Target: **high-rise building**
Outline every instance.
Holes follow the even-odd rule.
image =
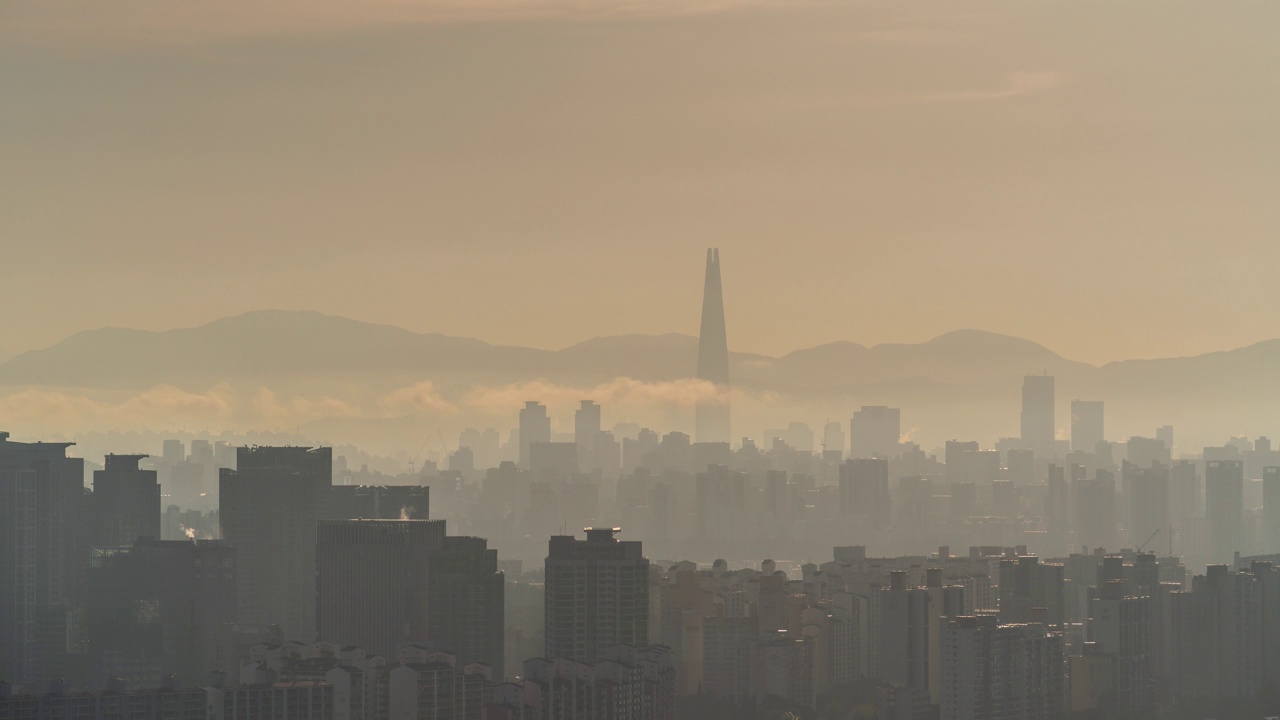
[[[958,616],[949,621],[942,635],[942,679],[940,720],[1054,720],[1063,716],[1064,704],[1063,642],[1060,633],[1048,632],[1041,624],[999,624],[994,616]]]
[[[931,613],[936,610],[930,608],[930,594],[927,588],[907,588],[907,571],[892,571],[890,575],[890,587],[879,590],[878,627],[880,658],[880,679],[897,686],[910,688],[925,692],[929,690],[930,668],[929,626]]]
[[[1115,546],[1116,524],[1115,497],[1115,478],[1109,470],[1097,469],[1094,479],[1077,478],[1073,482],[1075,498],[1074,519],[1075,545],[1107,548]]]
[[[1153,600],[1150,596],[1126,593],[1125,580],[1114,579],[1090,588],[1088,603],[1087,639],[1094,646],[1089,649],[1091,655],[1108,657],[1111,674],[1108,684],[1115,693],[1116,709],[1128,714],[1136,714],[1150,706],[1153,670]]]
[[[24,689],[42,689],[54,678],[69,677],[69,649],[78,639],[75,632],[75,614],[87,551],[83,459],[66,457],[66,448],[74,443],[25,443],[10,441],[8,432],[0,432],[0,677]]]
[[[1141,547],[1161,532],[1170,533],[1170,476],[1168,467],[1158,463],[1148,467],[1135,466],[1126,461],[1122,468],[1122,480],[1129,512],[1129,538],[1133,548]]]
[[[1174,683],[1184,697],[1253,698],[1265,681],[1274,682],[1277,675],[1267,666],[1268,648],[1266,642],[1276,640],[1277,634],[1267,631],[1267,616],[1274,618],[1280,611],[1275,605],[1266,603],[1264,588],[1276,587],[1274,571],[1267,563],[1261,563],[1250,572],[1232,572],[1226,565],[1209,565],[1205,576],[1194,577],[1191,592],[1174,592],[1170,594],[1170,650],[1173,654]]]
[[[236,586],[235,550],[219,541],[161,540],[143,537],[127,548],[95,548],[91,555],[88,573],[88,594],[85,602],[91,687],[100,688],[113,678],[120,678],[128,688],[154,687],[173,674],[185,685],[204,684],[214,671],[234,671],[238,660],[233,629],[236,619]]]
[[[1215,562],[1224,562],[1232,558],[1235,552],[1242,551],[1244,490],[1243,462],[1234,460],[1213,460],[1205,462],[1205,514],[1209,543],[1210,558]]]
[[[240,447],[237,454],[237,469],[221,469],[220,486],[220,519],[224,541],[237,550],[237,612],[242,626],[259,630],[278,624],[286,639],[312,641],[315,631],[315,588],[317,529],[319,519],[331,516],[332,453],[330,448],[284,447]]]
[[[530,446],[534,443],[546,443],[551,441],[551,423],[545,406],[535,401],[527,401],[524,408],[519,413],[520,466],[527,469],[530,465]]]
[[[882,527],[889,522],[892,510],[888,484],[889,470],[887,458],[854,457],[844,462],[840,468],[839,487],[840,507],[843,514],[854,515],[865,518],[866,524],[873,527]]]
[[[599,436],[601,432],[601,406],[590,400],[581,400],[579,409],[575,412],[575,433],[574,437],[578,454],[578,467],[585,471],[591,471],[599,466],[596,450]]]
[[[729,378],[729,361],[718,249],[708,249],[700,330],[697,375],[698,379],[714,383],[720,391],[715,398],[706,398],[699,401],[695,410],[695,437],[697,442],[720,442],[727,443],[731,441],[730,408],[728,394]]]
[[[156,470],[139,470],[138,463],[145,455],[112,455],[105,456],[105,469],[93,473],[93,545],[99,547],[120,547],[133,544],[140,537],[161,538],[161,492]]]
[[[1265,467],[1263,481],[1263,502],[1262,521],[1263,535],[1263,553],[1280,553],[1280,467]]]
[[[323,520],[319,522],[314,595],[318,636],[327,641],[359,646],[384,657],[393,657],[399,645],[426,642],[428,638],[429,557],[431,552],[442,544],[445,533],[445,522],[441,520]]]
[[[497,550],[488,548],[484,538],[445,536],[439,546],[431,550],[429,559],[428,638],[431,647],[456,655],[460,667],[482,662],[489,666],[495,679],[501,680],[504,676],[504,574],[498,570]]]
[[[899,408],[891,408],[883,406],[864,406],[854,413],[850,421],[850,458],[878,457],[890,459],[898,455],[898,446],[901,435],[901,412]]]
[[[1022,623],[1035,622],[1048,625],[1061,626],[1066,622],[1066,590],[1065,567],[1057,563],[1041,563],[1037,556],[1020,556],[1015,559],[1007,558],[1000,561],[999,570],[999,618],[1002,623]]]
[[[617,528],[587,528],[585,541],[571,536],[551,536],[545,566],[545,657],[566,659],[593,664],[605,648],[621,642],[640,648],[648,643],[649,603],[649,560],[644,558],[640,541],[619,541],[614,536],[621,531]]]
[[[1071,404],[1071,449],[1076,452],[1092,453],[1096,451],[1097,445],[1105,439],[1104,428],[1104,401],[1073,400]]]
[[[841,423],[833,421],[825,423],[823,438],[823,457],[839,463],[844,458],[845,446],[845,435]]]
[[[1021,438],[1025,446],[1030,447],[1038,458],[1049,459],[1056,456],[1055,430],[1055,386],[1053,377],[1045,375],[1039,376],[1029,375],[1024,377],[1022,396],[1021,427]]]

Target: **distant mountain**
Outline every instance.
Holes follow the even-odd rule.
[[[368,385],[395,385],[407,379],[432,379],[440,385],[542,379],[588,384],[620,376],[656,381],[688,377],[696,366],[697,339],[683,334],[600,336],[557,351],[489,344],[475,339],[421,333],[316,313],[271,310],[225,318],[197,327],[154,332],[113,328],[81,332],[49,348],[24,353],[0,364],[0,385],[36,385],[109,389],[143,388],[162,383],[202,388],[221,382],[260,382],[284,378],[325,382],[337,377]],[[958,330],[919,344],[886,344],[869,347],[850,342],[837,342],[800,350],[776,358],[746,353],[731,353],[731,373],[737,386],[808,396],[967,395],[994,392],[1016,394],[1022,374],[1046,372],[1059,378],[1059,389],[1076,397],[1179,398],[1212,396],[1224,402],[1243,403],[1280,398],[1280,340],[1195,357],[1115,362],[1100,367],[1069,360],[1029,340],[976,330]]]
[[[276,376],[387,373],[397,374],[460,370],[472,373],[522,366],[536,373],[548,367],[553,353],[529,348],[493,346],[475,339],[416,333],[393,326],[367,323],[318,313],[267,310],[222,319],[197,327],[156,332],[111,328],[81,332],[49,348],[24,353],[0,365],[0,383],[90,387],[141,387],[163,382],[177,384],[204,383]]]

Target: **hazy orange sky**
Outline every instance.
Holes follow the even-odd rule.
[[[955,328],[974,327],[1031,338],[1069,357],[1092,362],[1228,349],[1280,335],[1280,281],[1280,2],[827,2],[463,0],[222,0],[12,0],[0,6],[0,290],[5,307],[0,358],[102,325],[163,329],[261,308],[304,309],[503,343],[557,348],[595,335],[697,330],[704,247],[721,247],[731,348],[775,355],[827,341],[919,341]]]

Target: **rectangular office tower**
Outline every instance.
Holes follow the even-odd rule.
[[[1280,467],[1265,467],[1263,481],[1263,515],[1262,532],[1263,552],[1268,554],[1275,553],[1280,553]]]
[[[1098,444],[1104,440],[1104,401],[1073,400],[1071,404],[1071,449],[1075,452],[1081,452],[1092,453],[1096,452]]]
[[[1229,562],[1236,551],[1242,551],[1244,490],[1243,463],[1234,459],[1205,462],[1205,504],[1210,556],[1213,562]]]
[[[241,626],[260,631],[278,624],[287,640],[313,641],[315,630],[315,586],[317,527],[319,519],[329,516],[332,463],[332,448],[280,447],[240,447],[237,453],[237,470],[222,469],[220,479],[220,519],[224,541],[237,550],[237,603]]]
[[[57,677],[69,677],[69,638],[74,637],[74,616],[87,548],[83,533],[84,501],[83,459],[66,457],[66,449],[73,443],[24,443],[8,441],[9,433],[0,431],[0,678],[24,689],[43,692],[48,682]]]
[[[1024,446],[1031,448],[1039,459],[1050,459],[1056,456],[1055,437],[1055,385],[1053,377],[1045,375],[1037,376],[1029,375],[1024,378],[1022,397],[1021,426],[1021,436]]]
[[[640,541],[619,541],[614,536],[621,530],[617,528],[588,528],[586,541],[570,536],[551,536],[545,566],[545,654],[547,659],[563,658],[584,663],[594,663],[605,648],[618,643],[625,643],[638,647],[648,645],[649,591],[649,560],[643,556]]]
[[[319,525],[315,561],[317,572],[313,588],[319,638],[325,641],[357,646],[388,659],[394,658],[398,647],[404,644],[428,642],[429,555],[444,542],[445,528],[444,520],[363,520],[323,520]]]
[[[876,457],[890,459],[898,455],[898,447],[901,436],[901,409],[881,406],[864,406],[854,413],[850,421],[850,458],[865,458]]]
[[[497,567],[497,550],[488,548],[485,538],[444,536],[440,545],[431,551],[429,561],[429,610],[428,637],[430,647],[453,654],[460,668],[477,662],[491,666],[493,679],[502,680],[504,676],[504,644],[505,632],[504,575]]]
[[[138,464],[146,455],[112,455],[105,456],[105,469],[93,472],[93,545],[97,547],[121,547],[133,544],[140,537],[161,538],[161,490],[156,471],[139,469]]]
[[[235,550],[218,541],[165,541],[143,537],[127,548],[97,548],[91,553],[88,581],[89,593],[85,601],[91,688],[100,690],[109,680],[119,677],[127,688],[157,688],[165,677],[173,673],[184,687],[205,683],[214,671],[233,672],[238,662],[233,628],[236,621]]]

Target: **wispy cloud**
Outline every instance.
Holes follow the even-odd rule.
[[[167,385],[159,385],[121,401],[104,400],[66,390],[46,389],[24,389],[0,398],[0,416],[12,422],[53,429],[92,427],[96,425],[113,428],[171,427],[190,422],[220,422],[230,418],[234,411],[234,403],[228,388],[220,386],[203,393],[193,393]]]
[[[202,392],[192,392],[163,384],[122,399],[89,391],[53,388],[25,388],[0,397],[0,413],[10,428],[34,434],[102,430],[168,429],[182,427],[206,429],[287,429],[321,419],[376,420],[431,417],[446,421],[464,411],[512,418],[526,400],[539,400],[559,413],[575,407],[580,400],[592,399],[623,413],[677,410],[693,407],[696,403],[726,401],[728,390],[706,381],[691,379],[662,382],[650,382],[623,377],[592,386],[565,385],[541,380],[493,386],[478,385],[456,391],[451,397],[426,380],[382,394],[357,392],[348,397],[286,393],[264,386],[236,389],[223,384]]]
[[[492,410],[518,407],[527,400],[537,400],[554,407],[568,407],[582,400],[588,399],[613,406],[625,408],[648,406],[691,407],[703,401],[725,401],[727,389],[705,380],[689,379],[658,382],[647,382],[621,376],[609,382],[590,387],[579,387],[552,383],[542,380],[491,387],[476,387],[467,394],[465,404],[471,408]]]
[[[513,21],[558,18],[581,19],[683,15],[722,12],[742,7],[778,4],[778,0],[299,0],[195,0],[188,2],[165,0],[13,0],[7,3],[4,35],[9,42],[77,47],[195,44],[246,36],[339,31],[381,25]]]
[[[391,415],[433,413],[451,414],[458,412],[458,406],[443,397],[431,381],[422,381],[412,386],[398,389],[380,398],[379,405],[384,412]]]

